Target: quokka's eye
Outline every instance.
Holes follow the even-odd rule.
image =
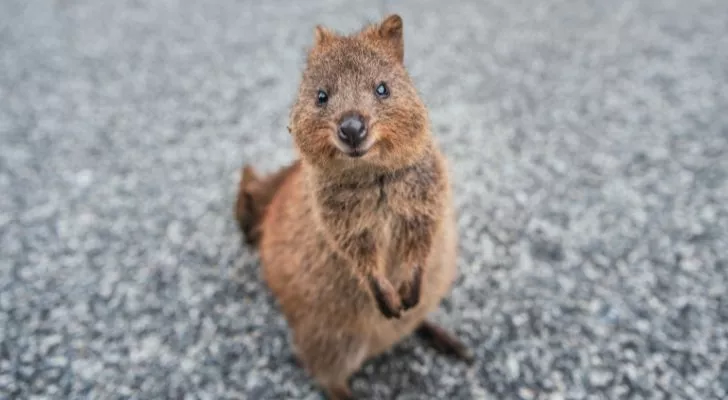
[[[389,95],[389,90],[384,82],[382,82],[376,87],[375,91],[377,96],[381,98],[387,98]]]
[[[317,105],[321,106],[325,105],[328,101],[328,94],[323,90],[319,90],[317,96]]]

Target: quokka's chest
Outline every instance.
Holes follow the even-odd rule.
[[[342,184],[322,187],[318,194],[319,204],[323,215],[325,219],[341,221],[345,227],[364,226],[374,229],[381,229],[384,235],[403,223],[411,223],[413,219],[417,219],[418,214],[433,214],[441,203],[439,199],[444,194],[438,188],[438,180],[432,178],[431,174],[422,173],[413,169],[409,173],[394,177],[384,177],[364,183],[360,182],[348,185]]]

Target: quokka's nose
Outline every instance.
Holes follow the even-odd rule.
[[[350,115],[343,118],[339,124],[338,135],[342,141],[353,148],[358,147],[366,138],[367,134],[366,125],[363,119],[360,115]]]

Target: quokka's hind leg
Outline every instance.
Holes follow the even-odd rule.
[[[368,354],[368,348],[359,337],[343,333],[339,335],[328,335],[317,336],[314,331],[306,331],[305,335],[297,335],[298,340],[294,339],[295,346],[302,366],[315,381],[329,400],[355,400],[349,383],[351,376],[360,368]]]
[[[355,398],[350,388],[348,383],[338,383],[340,384],[330,385],[324,388],[328,400],[354,400]]]
[[[470,349],[459,339],[452,333],[431,321],[425,320],[416,330],[416,334],[431,344],[437,351],[457,358],[471,365],[474,360],[474,357]]]

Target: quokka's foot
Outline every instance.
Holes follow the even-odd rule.
[[[471,350],[459,339],[453,334],[433,322],[425,320],[416,330],[416,334],[427,341],[437,350],[444,354],[453,356],[469,364],[473,364],[474,356]]]
[[[419,303],[421,290],[422,276],[422,268],[418,265],[414,265],[411,281],[403,282],[399,288],[399,292],[404,310],[408,310],[415,307]]]
[[[349,384],[341,384],[337,385],[332,385],[325,388],[325,392],[327,396],[328,400],[354,400],[355,398],[348,385]]]
[[[395,318],[400,318],[403,307],[401,298],[390,282],[385,278],[376,275],[369,277],[369,284],[376,303],[381,313],[388,319]]]

